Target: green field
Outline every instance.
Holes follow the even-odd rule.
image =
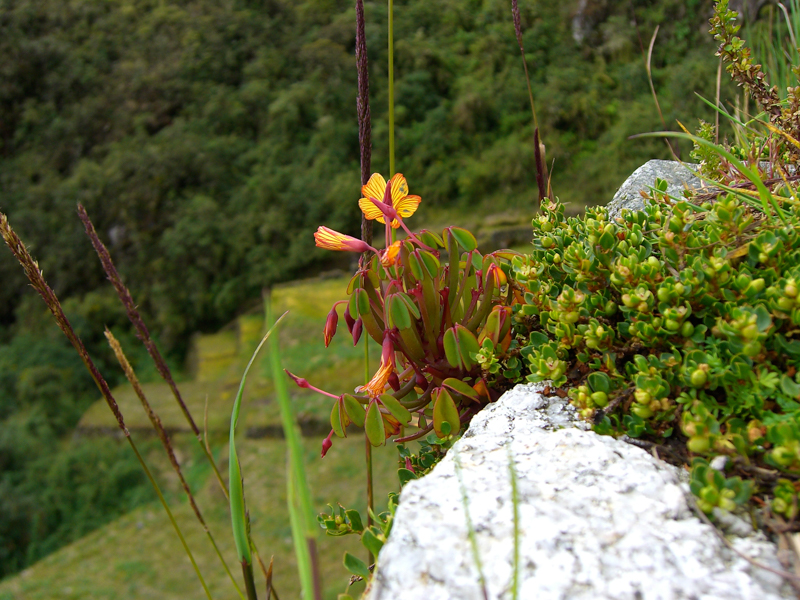
[[[199,598],[204,593],[161,507],[154,501],[99,529],[0,584],[0,600],[104,598]],[[300,596],[286,502],[286,449],[282,439],[263,437],[263,430],[274,431],[279,425],[279,410],[272,396],[272,385],[262,365],[251,378],[240,419],[239,451],[254,541],[265,560],[275,555],[275,585],[282,599]],[[322,339],[323,320],[333,302],[344,296],[347,278],[309,280],[273,290],[275,312],[289,311],[280,332],[284,366],[335,392],[351,389],[363,381],[363,342],[354,349],[342,319],[340,332],[326,351]],[[242,316],[219,333],[196,337],[193,353],[194,377],[179,386],[197,422],[202,424],[205,401],[208,396],[208,435],[221,472],[227,473],[227,434],[231,408],[243,367],[262,334],[264,324],[260,311]],[[227,503],[191,435],[176,405],[164,383],[152,382],[144,385],[146,395],[168,429],[178,431],[174,439],[179,456],[205,517],[235,575],[240,576],[232,541]],[[321,436],[305,437],[307,469],[316,507],[321,512],[329,502],[364,509],[363,437],[357,429],[348,440],[337,440],[324,460],[319,458]],[[215,598],[233,598],[235,593],[160,450],[151,443],[147,461],[160,476],[180,524]],[[340,563],[345,550],[366,554],[357,539],[328,538],[320,531],[319,548],[326,599],[344,591],[349,577]],[[136,440],[151,439],[147,419],[128,385],[113,390]],[[293,387],[291,391],[299,420],[321,425],[329,418],[329,400]],[[396,484],[394,448],[388,447],[375,451],[376,501],[380,505]],[[77,430],[85,435],[114,429],[114,420],[103,400],[98,400],[85,414]],[[378,347],[372,343],[373,365],[377,359]]]

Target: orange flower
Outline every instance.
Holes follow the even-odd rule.
[[[398,240],[385,249],[381,255],[381,263],[384,267],[388,268],[396,264],[402,242]]]
[[[361,252],[370,251],[377,252],[376,250],[361,240],[338,232],[325,227],[320,227],[314,234],[316,246],[327,250]]]
[[[390,180],[388,184],[380,174],[374,173],[366,185],[362,187],[362,197],[359,201],[359,206],[367,219],[385,223],[383,212],[374,204],[372,200],[383,202],[395,209],[401,218],[407,218],[413,215],[421,201],[420,197],[415,195],[408,195],[408,186],[405,177],[400,173],[395,174]],[[393,228],[401,227],[399,221],[395,219],[390,223]]]
[[[378,397],[383,394],[389,379],[394,370],[394,367],[391,361],[385,361],[382,359],[380,368],[375,374],[368,384],[357,389],[358,393],[365,393],[373,398]]]

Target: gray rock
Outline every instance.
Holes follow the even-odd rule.
[[[637,447],[587,430],[564,399],[542,397],[543,386],[518,386],[474,418],[467,432],[428,476],[405,485],[390,538],[379,554],[377,572],[365,597],[371,600],[482,600],[480,577],[471,548],[455,459],[457,454],[488,598],[512,598],[514,532],[509,463],[512,456],[518,477],[519,547],[519,599],[651,600],[660,599],[771,599],[794,597],[779,576],[754,566],[728,549],[708,526],[694,516],[687,504],[688,487],[680,481],[676,470]],[[732,538],[735,548],[760,562],[779,569],[775,547],[760,534],[750,531],[748,536]]]
[[[622,209],[641,210],[645,207],[640,191],[648,191],[654,184],[657,177],[668,181],[668,194],[679,198],[686,187],[693,188],[698,188],[702,186],[702,181],[692,172],[698,169],[700,165],[653,159],[635,170],[621,186],[607,206],[609,217],[613,219],[621,214]]]

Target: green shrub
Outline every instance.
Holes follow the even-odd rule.
[[[524,303],[513,307],[520,330],[534,329],[521,351],[531,367],[530,381],[551,380],[555,386],[564,386],[583,417],[593,420],[596,431],[665,443],[674,439],[686,441],[684,457],[730,455],[728,471],[752,478],[757,466],[788,473],[800,473],[800,340],[796,339],[800,322],[800,235],[800,203],[790,198],[782,205],[789,222],[783,224],[766,217],[730,194],[699,207],[684,199],[674,202],[663,193],[657,193],[645,210],[610,220],[605,208],[588,209],[585,217],[567,218],[559,201],[549,203],[534,220],[533,252],[513,260],[514,276],[524,295]],[[741,503],[750,495],[739,489],[731,498]],[[770,493],[768,482],[763,481],[759,491]],[[705,501],[707,510],[720,503]]]

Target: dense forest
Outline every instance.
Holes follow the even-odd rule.
[[[358,135],[355,110],[354,9],[351,0],[0,0],[0,208],[30,247],[80,333],[102,365],[109,360],[102,335],[103,325],[130,336],[74,210],[83,202],[163,346],[179,361],[192,331],[218,328],[269,285],[326,268],[327,254],[314,248],[311,232],[321,223],[352,234],[358,231]],[[562,199],[579,204],[604,203],[627,174],[648,158],[669,156],[662,140],[628,140],[628,135],[662,129],[645,70],[645,54],[656,24],[661,28],[652,55],[653,79],[667,126],[674,129],[676,117],[694,128],[698,116],[714,116],[691,92],[714,97],[717,63],[707,25],[711,0],[521,0],[523,38],[542,134],[553,169],[553,187]],[[508,0],[395,1],[397,165],[427,206],[465,212],[527,207],[534,211],[532,117]],[[0,255],[0,576],[13,572],[99,523],[90,516],[104,510],[108,519],[147,496],[138,467],[112,440],[70,441],[69,433],[94,395],[92,386],[8,251]],[[387,8],[383,3],[365,2],[374,139],[373,170],[387,172]]]

